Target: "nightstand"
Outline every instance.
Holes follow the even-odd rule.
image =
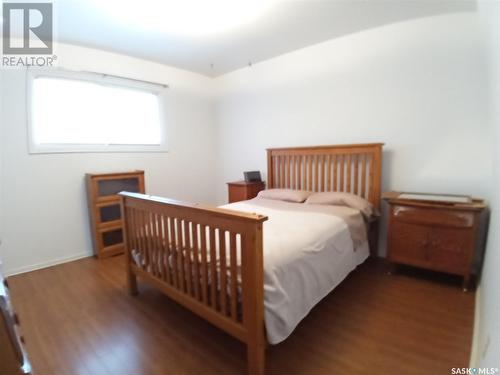
[[[255,182],[237,181],[239,182],[231,182],[227,183],[228,187],[228,197],[229,203],[252,199],[257,196],[260,191],[265,189],[265,183],[261,181]]]
[[[388,224],[387,243],[387,259],[394,264],[404,264],[463,276],[463,288],[465,292],[469,287],[471,276],[478,273],[482,258],[484,246],[484,215],[486,206],[482,200],[450,195],[437,195],[410,193],[389,192],[383,194],[383,199],[388,203],[390,208]]]

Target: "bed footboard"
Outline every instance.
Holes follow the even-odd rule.
[[[124,234],[128,289],[131,294],[137,293],[137,277],[155,286],[169,297],[223,330],[247,344],[248,370],[250,374],[263,374],[265,365],[264,299],[263,278],[263,256],[262,223],[268,219],[264,216],[239,212],[140,194],[122,192],[122,210],[124,221]]]

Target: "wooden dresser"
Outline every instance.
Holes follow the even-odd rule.
[[[120,198],[117,194],[122,191],[145,193],[144,171],[98,174],[86,174],[86,181],[90,223],[93,241],[94,253],[100,258],[119,254],[124,252],[123,231],[123,222],[121,216]]]
[[[19,319],[14,311],[10,301],[7,281],[3,277],[1,273],[1,262],[0,265],[0,374],[10,375],[23,374],[31,374],[31,366],[29,362],[23,345],[24,341],[20,333]]]
[[[229,203],[247,200],[255,198],[260,191],[265,189],[265,183],[261,181],[255,182],[238,181],[236,182],[228,182],[228,199]]]
[[[400,192],[391,192],[383,194],[383,199],[387,201],[390,207],[387,240],[388,260],[396,264],[404,264],[463,276],[463,287],[465,292],[469,287],[471,275],[477,274],[484,248],[484,215],[486,206],[482,200],[471,199],[467,202],[460,202],[434,201],[422,199],[403,199]]]

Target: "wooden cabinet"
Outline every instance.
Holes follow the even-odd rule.
[[[14,311],[10,301],[8,287],[7,283],[0,272],[0,374],[31,374],[31,367],[29,362],[23,345],[24,341],[20,333],[19,319]]]
[[[400,192],[384,193],[384,198],[390,205],[388,228],[387,255],[389,262],[411,265],[428,269],[460,275],[464,277],[464,289],[468,289],[470,276],[477,273],[484,247],[484,227],[483,222],[485,207],[483,200],[471,200],[465,203],[458,203],[405,199],[400,198]]]
[[[124,249],[123,238],[123,222],[121,217],[120,198],[117,194],[122,191],[145,193],[144,171],[135,171],[130,172],[99,174],[86,174],[86,180],[88,201],[90,222],[93,240],[94,254],[101,258],[118,254],[123,253]]]
[[[227,183],[228,187],[228,199],[229,203],[252,199],[257,196],[260,191],[265,189],[265,183],[260,181],[258,182],[253,182],[240,181],[236,182],[231,182]]]

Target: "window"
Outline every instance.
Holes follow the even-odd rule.
[[[45,74],[32,73],[28,78],[30,153],[71,152],[108,152],[141,151],[166,151],[165,135],[160,97],[163,93],[159,86],[140,83],[131,80],[102,76],[90,73],[53,72]]]

